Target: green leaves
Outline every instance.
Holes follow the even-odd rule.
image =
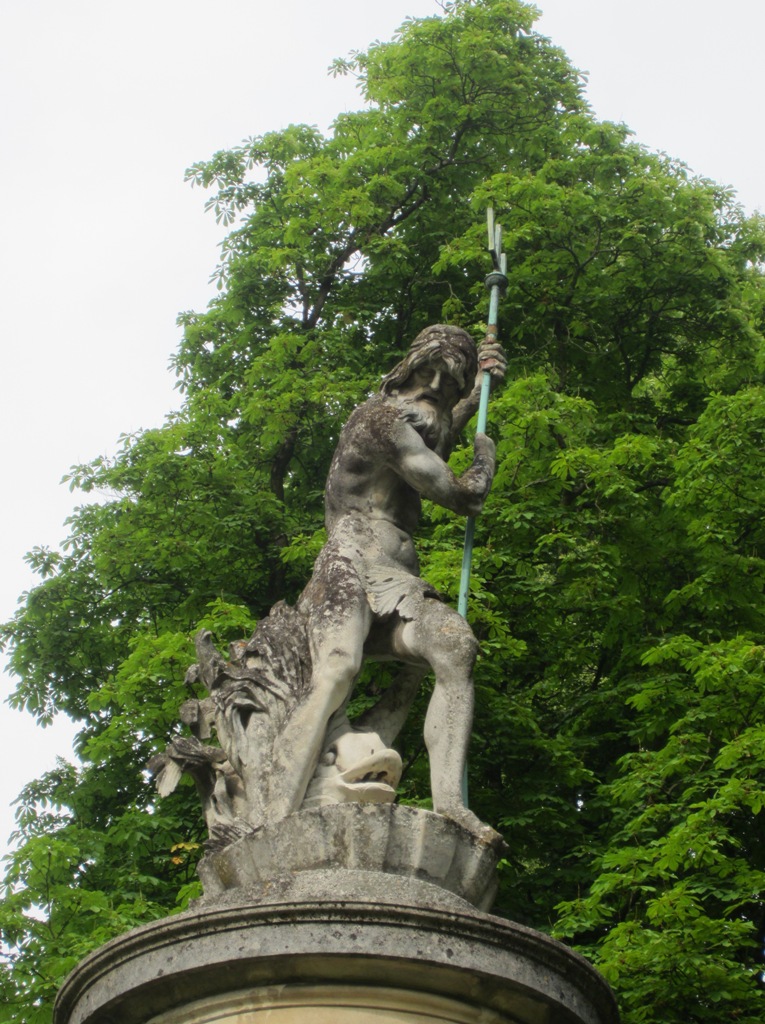
[[[721,1003],[735,1009],[739,1019],[755,1021],[762,1012],[762,993],[757,983],[757,926],[761,923],[765,877],[763,852],[765,789],[764,649],[743,636],[710,645],[679,635],[648,652],[643,661],[652,668],[651,678],[629,702],[641,712],[637,725],[651,745],[621,759],[619,774],[602,795],[612,804],[614,816],[605,850],[599,857],[599,873],[588,897],[563,905],[558,932],[563,935],[605,933],[592,952],[607,977],[624,993],[625,1018],[629,1021],[685,1021],[712,1021]]]

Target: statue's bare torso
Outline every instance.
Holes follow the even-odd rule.
[[[347,552],[367,562],[381,557],[414,574],[418,574],[419,568],[412,537],[420,517],[421,507],[420,495],[401,475],[398,467],[397,434],[414,430],[400,418],[402,411],[397,402],[377,395],[355,410],[342,432],[329,472],[325,494],[325,520],[329,537],[346,534],[372,541],[374,551],[360,549],[359,554]]]

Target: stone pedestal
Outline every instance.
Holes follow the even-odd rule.
[[[439,816],[407,808],[339,805],[294,816],[206,858],[200,870],[208,893],[192,911],[144,926],[106,945],[84,960],[65,982],[56,1004],[54,1024],[394,1024],[431,1024],[617,1024],[618,1018],[611,991],[593,968],[565,946],[531,930],[480,911],[464,897],[467,890],[479,903],[493,887],[488,865],[495,855],[468,833]],[[284,842],[287,836],[307,837],[303,853]],[[268,848],[284,851],[281,864],[267,857]]]

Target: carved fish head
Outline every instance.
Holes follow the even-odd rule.
[[[322,806],[331,803],[357,802],[386,803],[393,802],[402,771],[401,757],[394,749],[387,748],[377,733],[355,730],[349,723],[344,731],[334,732],[323,753],[316,771],[307,791],[302,807]]]

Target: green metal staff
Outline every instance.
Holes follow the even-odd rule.
[[[507,266],[506,256],[502,251],[502,227],[495,223],[493,208],[487,209],[488,249],[492,258],[494,270],[486,277],[486,286],[490,293],[489,313],[486,339],[487,343],[495,344],[498,340],[498,311],[500,297],[505,293],[507,286],[506,270]],[[467,521],[465,537],[458,605],[458,611],[463,617],[467,617],[468,596],[471,571],[475,526],[475,518],[469,517]],[[486,429],[491,380],[490,369],[484,368],[482,379],[477,424],[477,433],[484,433]]]

